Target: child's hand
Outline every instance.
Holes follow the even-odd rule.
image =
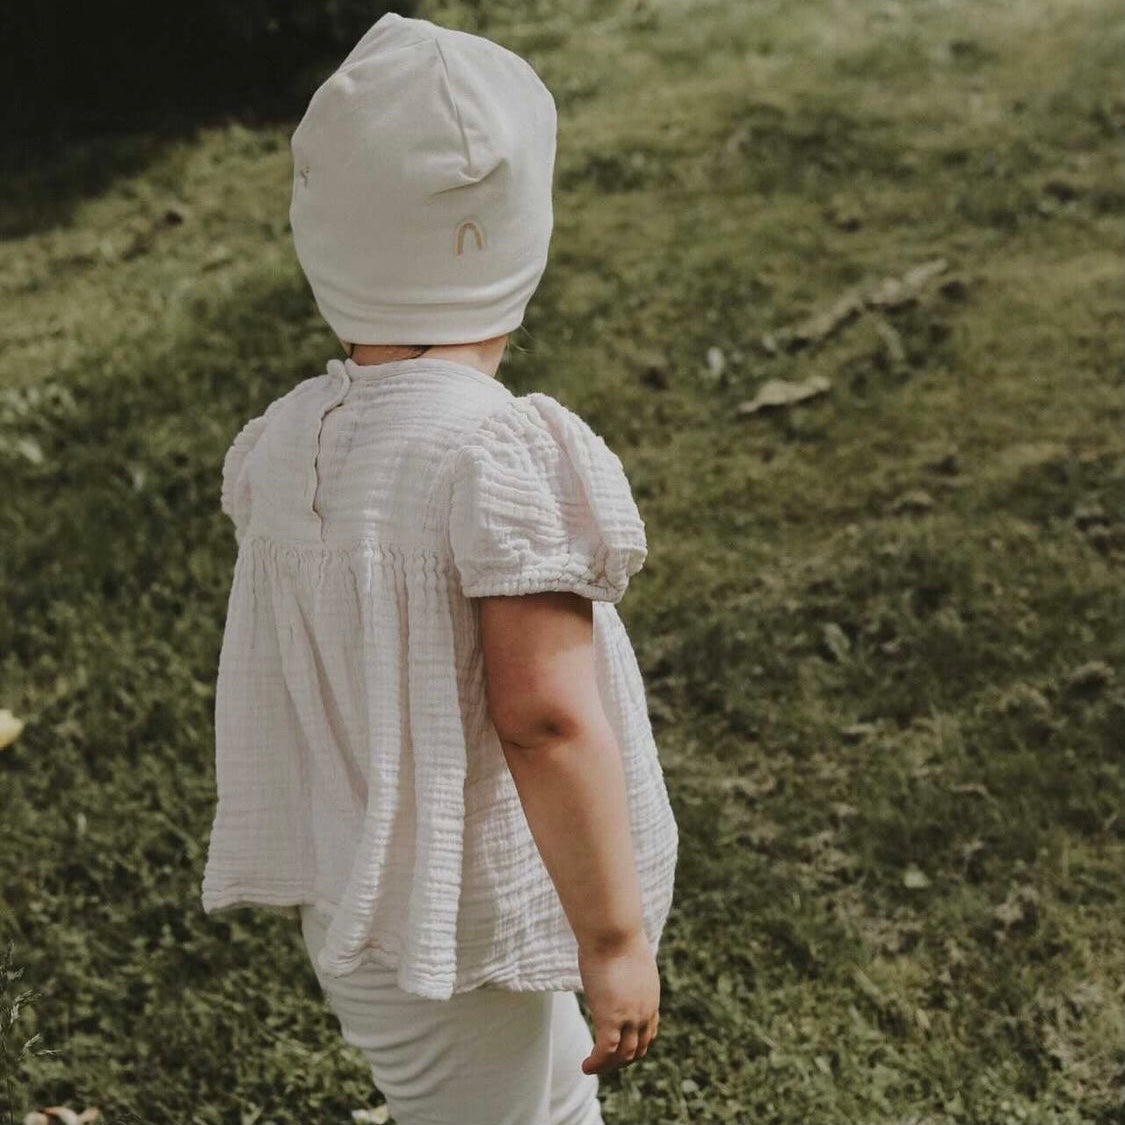
[[[624,1067],[644,1056],[651,1041],[655,1038],[659,1021],[660,983],[656,962],[643,931],[638,930],[626,944],[614,950],[579,950],[579,965],[585,998],[593,1019],[595,1043],[592,1053],[580,1064],[584,1073],[603,1073]]]

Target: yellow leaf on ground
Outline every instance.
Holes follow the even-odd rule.
[[[17,718],[9,709],[0,709],[0,750],[16,740],[20,734],[25,725],[24,721]]]
[[[384,1125],[389,1119],[389,1107],[384,1104],[372,1109],[357,1109],[350,1113],[356,1125]]]

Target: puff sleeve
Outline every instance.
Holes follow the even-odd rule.
[[[220,495],[220,508],[233,522],[236,541],[240,546],[250,515],[250,485],[245,469],[248,457],[259,439],[271,417],[288,395],[271,402],[263,414],[249,420],[234,438],[224,457]]]
[[[641,569],[647,554],[645,529],[620,460],[586,422],[546,393],[537,392],[519,397],[485,420],[454,457],[451,473],[449,539],[464,596],[519,595],[552,590],[574,592],[595,600],[619,602],[631,576]]]

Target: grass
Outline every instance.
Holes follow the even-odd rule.
[[[621,608],[638,653],[682,843],[675,904],[661,948],[662,1032],[644,1062],[602,1080],[604,1116],[611,1122],[1117,1122],[1123,1113],[1122,698],[1121,162],[1120,17],[1110,3],[767,2],[428,4],[426,15],[490,34],[531,58],[560,103],[557,222],[550,267],[500,375],[517,393],[544,389],[586,417],[623,457],[648,529],[651,555]],[[227,125],[185,139],[131,138],[96,148],[118,173],[91,175],[90,193],[61,201],[43,173],[7,184],[0,256],[0,457],[8,486],[0,516],[0,701],[28,723],[0,758],[0,935],[40,997],[14,1031],[58,1052],[19,1060],[12,1116],[44,1104],[100,1105],[107,1122],[332,1122],[378,1100],[360,1058],[342,1045],[291,924],[261,911],[205,918],[197,894],[213,803],[212,691],[235,543],[217,502],[221,456],[242,422],[337,353],[299,274],[287,230],[289,129]],[[830,305],[840,294],[941,256],[949,266],[912,306],[868,313],[801,351],[769,350],[761,340]],[[780,412],[739,413],[766,378],[828,377],[831,392]],[[708,372],[707,349],[722,349],[723,371]]]

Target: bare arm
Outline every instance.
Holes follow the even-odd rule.
[[[621,751],[603,709],[594,673],[592,603],[571,592],[548,592],[528,595],[481,598],[481,627],[489,709],[531,831],[580,948],[607,952],[643,936],[640,890],[632,845]]]

